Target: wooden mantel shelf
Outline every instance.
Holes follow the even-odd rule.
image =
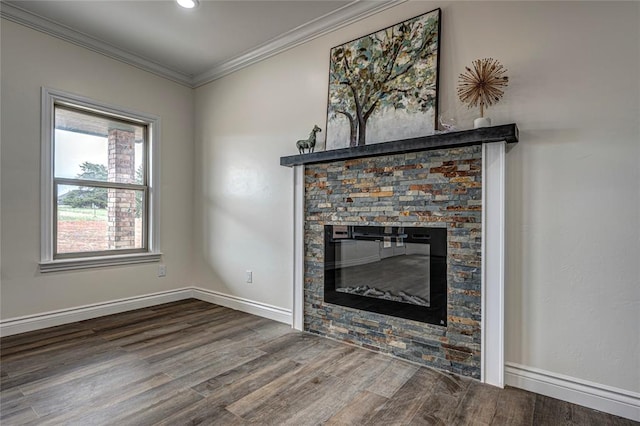
[[[370,157],[439,149],[478,145],[485,143],[504,141],[511,144],[519,141],[517,124],[502,125],[456,132],[443,133],[422,137],[375,144],[355,147],[280,157],[280,165],[289,167],[306,164],[323,163],[355,158]]]

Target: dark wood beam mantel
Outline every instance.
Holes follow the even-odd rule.
[[[516,123],[455,132],[442,133],[421,137],[368,145],[355,147],[280,157],[280,165],[289,167],[306,164],[324,163],[348,159],[389,155],[421,151],[477,145],[485,143],[504,141],[508,143],[514,143],[519,141],[519,133]]]

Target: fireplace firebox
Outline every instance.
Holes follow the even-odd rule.
[[[446,228],[378,226],[324,225],[324,302],[437,325],[446,326],[447,314],[447,234]]]

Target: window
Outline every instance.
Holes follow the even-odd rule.
[[[42,123],[42,252],[40,270],[44,272],[121,264],[159,261],[158,220],[159,195],[158,190],[158,140],[159,118],[106,105],[78,96],[43,88]]]

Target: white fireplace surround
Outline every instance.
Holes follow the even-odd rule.
[[[506,141],[482,144],[482,278],[481,381],[497,387],[504,387],[504,289],[505,217],[505,167]],[[303,331],[304,322],[304,165],[295,165],[293,169],[294,203],[294,254],[293,329]]]

